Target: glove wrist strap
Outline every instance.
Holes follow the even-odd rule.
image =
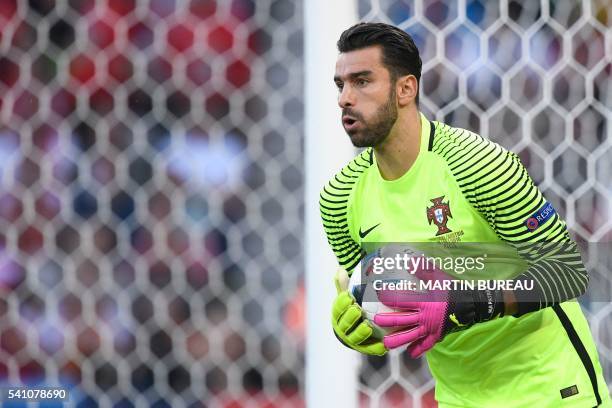
[[[500,317],[504,315],[504,309],[503,292],[500,290],[490,290],[486,289],[484,290],[474,291],[475,322],[481,322],[491,320],[497,317]]]
[[[466,328],[474,324],[494,319],[494,318],[503,316],[504,309],[503,294],[501,290],[473,290],[471,291],[456,291],[450,293],[449,306],[449,314],[452,315],[451,323],[451,331],[454,328]]]

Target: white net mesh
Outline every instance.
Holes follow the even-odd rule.
[[[612,193],[610,165],[612,158],[610,117],[612,102],[612,36],[612,12],[608,1],[480,1],[476,0],[428,1],[358,0],[361,20],[394,23],[411,34],[420,50],[423,61],[420,108],[431,118],[476,131],[518,153],[530,173],[545,195],[564,216],[573,235],[578,241],[610,241],[612,234],[610,198]],[[434,406],[433,381],[423,360],[414,361],[393,352],[389,358],[364,358],[360,376],[360,401],[363,405],[386,406],[401,404],[418,407]],[[612,308],[609,303],[589,302],[587,296],[581,301],[594,335],[608,384],[612,384]],[[591,286],[600,292],[598,299],[610,299],[612,295],[612,271],[605,268],[610,262],[600,258],[599,264],[590,265]]]
[[[299,2],[284,0],[190,0],[68,0],[1,0],[0,13],[0,386],[25,384],[69,387],[73,406],[137,406],[261,406],[267,403],[301,405],[303,389],[302,258],[302,12]]]

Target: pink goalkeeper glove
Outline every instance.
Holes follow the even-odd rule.
[[[381,327],[400,328],[404,329],[384,336],[383,342],[386,348],[391,349],[409,344],[408,349],[409,355],[413,358],[419,357],[439,342],[449,333],[465,329],[476,323],[486,321],[503,315],[504,305],[501,291],[480,290],[454,291],[437,290],[426,292],[384,291],[378,293],[380,302],[393,309],[400,309],[396,312],[386,312],[375,315],[374,322]],[[415,274],[420,280],[435,281],[442,281],[452,279],[440,270],[428,271],[419,270]]]

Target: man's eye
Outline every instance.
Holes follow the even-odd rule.
[[[343,84],[341,83],[336,83],[337,89],[341,91],[343,87]]]
[[[364,79],[359,79],[356,81],[356,85],[359,86],[364,86],[369,82]]]

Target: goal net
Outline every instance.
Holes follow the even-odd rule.
[[[420,109],[430,118],[475,131],[517,153],[546,197],[563,215],[574,238],[580,242],[608,242],[612,236],[610,166],[612,155],[610,119],[612,102],[612,58],[609,33],[612,25],[612,12],[607,1],[489,1],[469,0],[447,1],[414,1],[358,0],[359,18],[364,21],[379,21],[396,24],[414,37],[424,63],[421,84]],[[412,360],[404,354],[392,353],[386,358],[363,358],[360,374],[359,397],[361,405],[374,407],[397,406],[431,407],[435,405],[433,394],[434,384],[424,359]],[[580,300],[595,337],[608,384],[612,384],[612,310],[609,300],[612,295],[612,274],[609,257],[600,247],[590,248],[593,262],[587,266],[591,275],[590,288],[599,294],[590,301],[588,295]]]

